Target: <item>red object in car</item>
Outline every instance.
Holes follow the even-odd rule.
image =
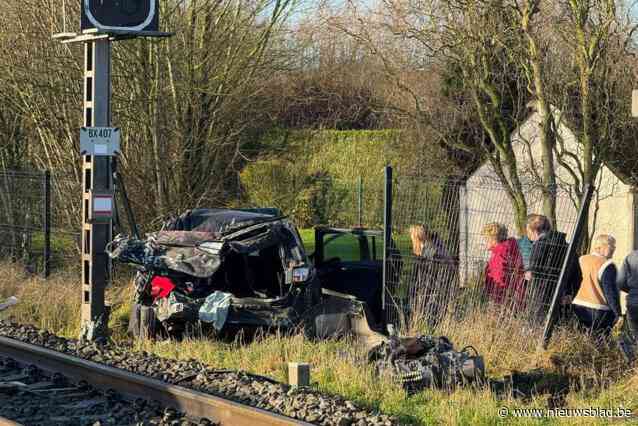
[[[170,278],[166,277],[158,276],[154,276],[151,281],[151,295],[154,300],[167,297],[173,290],[175,286]]]

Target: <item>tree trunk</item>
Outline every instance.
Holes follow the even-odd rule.
[[[555,125],[553,113],[545,91],[543,59],[540,51],[538,39],[531,25],[539,23],[533,19],[539,12],[539,1],[531,0],[526,4],[521,16],[521,27],[527,39],[528,60],[531,67],[531,76],[528,70],[528,78],[531,84],[530,90],[536,101],[536,107],[541,120],[539,132],[543,172],[542,179],[543,214],[550,220],[552,227],[556,227],[556,177],[554,157],[555,136]]]

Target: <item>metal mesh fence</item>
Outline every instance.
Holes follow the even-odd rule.
[[[382,173],[378,171],[374,179],[365,179],[361,177],[354,179],[332,179],[331,187],[332,193],[327,192],[322,205],[317,207],[325,209],[325,215],[312,225],[326,225],[338,227],[356,227],[370,229],[382,229],[384,205]]]
[[[78,256],[81,249],[80,233],[81,225],[81,195],[82,185],[78,178],[65,174],[53,173],[51,179],[50,213],[51,217],[51,258],[50,263],[52,268],[73,265],[79,265]]]
[[[395,324],[405,332],[430,332],[455,336],[466,330],[483,331],[489,339],[504,338],[511,344],[525,344],[533,338],[532,334],[541,333],[545,315],[559,277],[569,242],[572,238],[578,214],[569,193],[555,193],[557,215],[555,229],[545,233],[534,243],[521,237],[507,192],[495,179],[474,177],[465,182],[454,179],[437,179],[408,176],[400,176],[393,181],[392,217],[392,243],[394,250],[389,258],[385,302],[387,322]],[[529,212],[541,213],[543,200],[539,190],[529,187],[525,191]],[[501,236],[495,239],[486,236],[486,232]]]
[[[44,185],[43,174],[17,171],[2,171],[0,175],[0,256],[14,260],[22,260],[30,264],[36,256],[39,243],[42,238],[44,210]]]
[[[73,228],[73,218],[75,214],[73,203],[69,204],[67,194],[73,193],[64,188],[65,182],[70,184],[71,180],[54,177],[53,180],[47,173],[39,171],[2,170],[0,174],[0,258],[23,262],[31,272],[46,272],[45,261],[49,268],[62,263],[69,257],[77,253],[77,227]]]

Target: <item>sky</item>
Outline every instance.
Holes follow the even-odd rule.
[[[336,9],[340,7],[345,5],[349,0],[301,0],[296,0],[300,3],[295,14],[291,18],[293,23],[297,22],[305,17],[314,13],[317,7],[321,3],[327,3],[331,5]],[[363,7],[371,7],[380,0],[350,0],[351,1],[356,4],[360,5]]]

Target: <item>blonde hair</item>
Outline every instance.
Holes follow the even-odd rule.
[[[433,242],[435,239],[435,233],[429,230],[426,225],[420,224],[418,225],[412,225],[409,229],[412,242],[413,252],[417,254],[420,254],[427,242]]]
[[[421,253],[422,249],[427,237],[427,231],[424,225],[414,225],[409,228],[411,240],[412,241],[413,253],[417,254],[417,255]]]
[[[485,225],[482,230],[482,235],[489,238],[493,239],[499,242],[506,240],[508,236],[508,230],[506,226],[497,222],[493,222]]]
[[[593,239],[592,244],[592,249],[595,251],[605,247],[616,246],[616,241],[614,237],[608,234],[599,234]]]

